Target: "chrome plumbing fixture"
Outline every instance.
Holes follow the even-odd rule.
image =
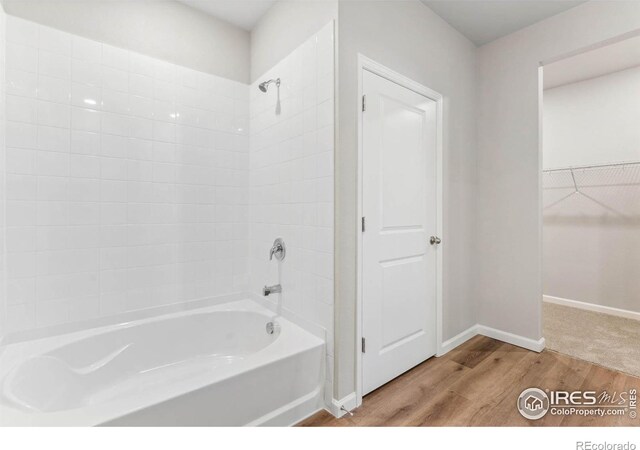
[[[280,329],[280,325],[276,322],[275,321],[271,321],[266,324],[266,330],[267,334],[272,335],[278,333]]]
[[[271,79],[267,81],[260,83],[258,87],[261,92],[266,93],[270,84],[274,83],[277,88],[277,96],[275,108],[275,114],[280,116],[281,112],[280,91],[280,78],[275,79]]]
[[[282,289],[280,284],[278,284],[271,286],[267,286],[265,285],[263,289],[263,294],[264,296],[268,296],[271,294],[277,293],[281,293]]]
[[[276,78],[278,79],[273,79],[260,83],[258,87],[259,87],[260,91],[266,93],[270,84],[273,83],[278,87],[280,86],[280,78]]]
[[[282,261],[286,255],[286,249],[285,244],[282,238],[277,238],[274,242],[272,247],[270,250],[269,259],[272,260],[274,255],[278,261]]]

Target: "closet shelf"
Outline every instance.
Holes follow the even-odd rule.
[[[619,217],[640,217],[640,161],[559,168],[543,170],[543,208],[546,217],[549,213],[566,216],[600,216],[604,214],[612,214]]]
[[[581,170],[597,169],[608,168],[623,168],[626,166],[632,167],[630,166],[640,165],[640,161],[633,161],[631,162],[624,162],[604,164],[591,165],[575,166],[571,166],[558,168],[546,169],[543,170],[544,173],[558,172],[562,171]]]
[[[547,169],[543,170],[543,189],[567,189],[572,188],[578,191],[583,187],[631,186],[640,184],[640,161],[626,162],[606,164],[568,167]]]

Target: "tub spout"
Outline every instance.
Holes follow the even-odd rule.
[[[264,285],[263,291],[263,295],[265,296],[269,296],[270,294],[277,293],[281,293],[282,289],[280,284],[276,284],[278,285],[268,286]]]

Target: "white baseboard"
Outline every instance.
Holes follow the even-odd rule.
[[[356,393],[354,391],[341,399],[333,399],[330,412],[335,417],[339,418],[345,415],[347,413],[342,409],[343,405],[347,411],[351,411],[357,407],[356,397]]]
[[[543,337],[538,341],[486,326],[478,324],[470,327],[447,341],[443,342],[436,356],[442,356],[477,335],[481,335],[537,352],[541,352],[545,347],[545,340]]]
[[[573,300],[545,295],[543,297],[543,301],[548,303],[590,311],[620,317],[632,319],[636,320],[640,320],[640,312],[638,312],[594,304]]]
[[[440,357],[479,334],[478,331],[478,325],[473,325],[467,329],[450,339],[442,343],[436,355],[436,356]]]
[[[545,339],[541,338],[537,341],[532,339],[517,335],[504,331],[482,325],[478,325],[478,334],[517,346],[540,353],[545,347]]]

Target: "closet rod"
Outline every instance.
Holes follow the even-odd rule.
[[[607,164],[590,165],[580,166],[571,166],[562,168],[546,169],[542,171],[545,173],[563,171],[575,170],[588,169],[599,168],[616,167],[625,166],[636,165],[640,164],[640,161],[634,161],[632,162],[627,162]]]

